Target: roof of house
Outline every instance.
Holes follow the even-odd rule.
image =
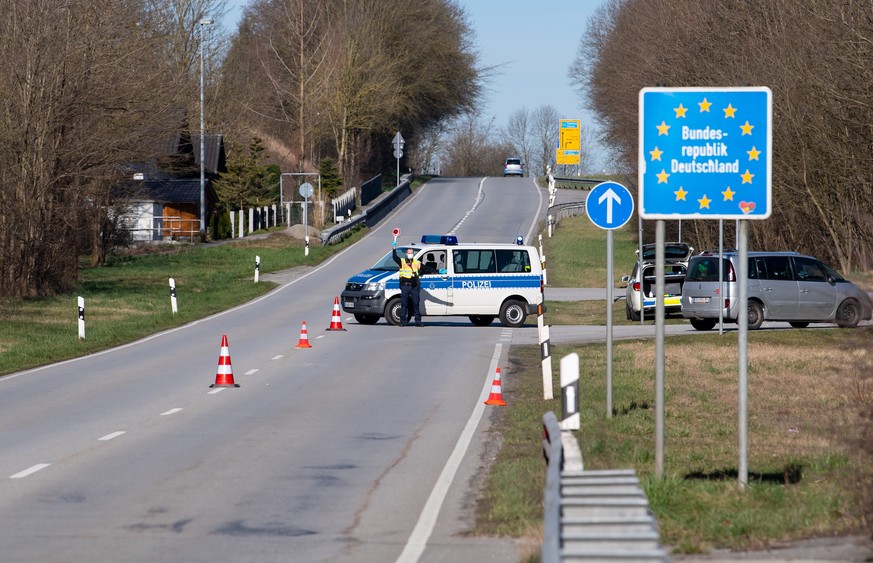
[[[219,134],[207,134],[204,137],[205,141],[204,146],[204,167],[207,173],[214,175],[227,171],[226,164],[226,158],[223,135]],[[200,140],[201,136],[198,134],[191,134],[191,146],[193,153],[195,163],[199,168],[200,162]]]
[[[192,179],[132,180],[126,181],[121,187],[124,197],[131,200],[148,201],[154,201],[164,203],[200,203],[200,182],[198,178]],[[217,198],[211,183],[207,181],[205,187],[207,200],[214,202]]]

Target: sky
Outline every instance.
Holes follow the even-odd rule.
[[[596,133],[593,114],[583,108],[583,101],[569,82],[568,70],[574,59],[588,19],[605,0],[542,0],[535,2],[528,0],[456,0],[467,14],[482,67],[498,67],[488,81],[481,108],[483,119],[490,120],[493,116],[495,127],[503,128],[512,112],[526,106],[529,111],[541,105],[550,104],[556,108],[562,119],[581,119],[583,130],[588,126]],[[229,11],[223,22],[230,33],[235,30],[246,0],[228,0]],[[595,144],[593,152],[598,168],[605,165],[605,152]]]

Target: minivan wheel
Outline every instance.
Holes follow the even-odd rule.
[[[516,328],[523,325],[527,315],[525,304],[516,300],[507,300],[501,307],[499,314],[500,322],[506,327]]]
[[[358,323],[366,325],[371,325],[377,323],[380,317],[379,315],[356,313],[355,312],[354,317]]]
[[[853,298],[850,298],[843,301],[838,308],[836,316],[837,325],[843,328],[854,328],[859,324],[861,312],[858,301]]]
[[[401,305],[399,297],[389,300],[386,306],[384,315],[388,323],[395,326],[401,326],[400,311]]]
[[[794,328],[805,328],[811,323],[807,322],[795,322],[789,322],[789,324]]]
[[[764,321],[764,312],[762,304],[756,301],[748,301],[748,330],[756,330],[760,328]]]
[[[470,315],[469,319],[473,325],[482,327],[490,325],[494,321],[494,316],[486,315]]]
[[[717,321],[710,319],[691,318],[690,323],[692,327],[699,331],[708,331],[712,329],[717,323]]]

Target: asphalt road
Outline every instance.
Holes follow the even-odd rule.
[[[512,541],[466,540],[456,535],[470,524],[471,494],[488,447],[488,411],[482,407],[496,367],[503,364],[514,332],[498,326],[475,328],[465,319],[425,319],[425,327],[361,326],[344,315],[344,332],[329,331],[333,302],[348,277],[376,261],[390,247],[392,227],[402,228],[401,241],[454,230],[461,240],[513,241],[518,233],[528,237],[545,203],[530,179],[490,178],[481,184],[479,179],[436,179],[421,189],[388,220],[359,243],[320,266],[297,275],[266,296],[233,310],[110,351],[0,378],[0,551],[3,562],[32,561],[512,561],[518,556]],[[213,389],[221,339],[226,334],[237,388]],[[307,321],[311,350],[295,349],[303,319]]]

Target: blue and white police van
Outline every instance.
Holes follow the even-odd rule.
[[[420,244],[398,245],[394,252],[402,258],[408,248],[414,249],[416,259],[421,262],[420,277],[420,308],[423,316],[467,316],[475,326],[488,326],[497,317],[505,327],[518,327],[523,325],[528,314],[536,314],[542,292],[542,272],[541,261],[535,247],[518,244],[491,244],[487,243],[461,244],[453,235],[424,235]],[[342,308],[362,324],[376,324],[382,316],[392,325],[400,325],[400,293],[398,266],[389,252],[373,266],[349,279],[341,296]]]

